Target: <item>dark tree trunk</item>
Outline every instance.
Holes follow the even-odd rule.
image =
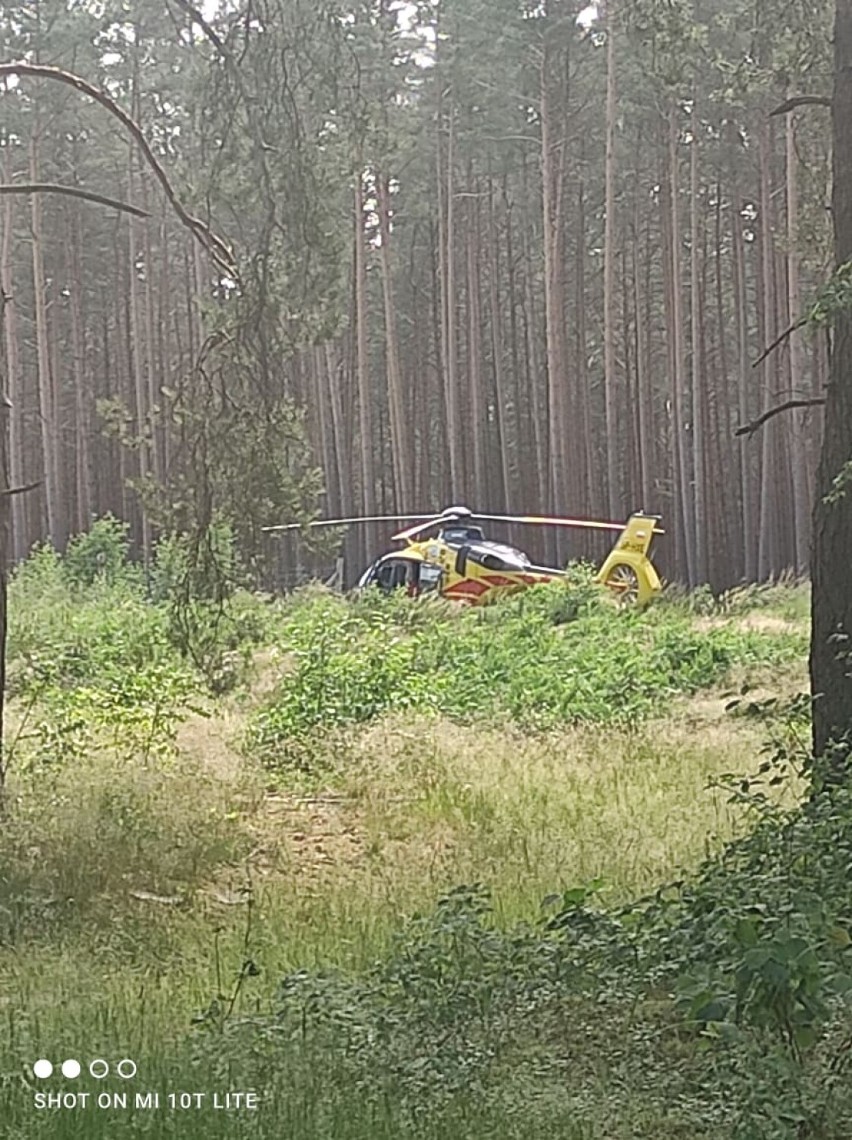
[[[826,399],[824,432],[813,513],[812,578],[812,631],[810,665],[812,691],[814,695],[813,736],[815,755],[823,755],[833,740],[849,743],[852,738],[852,597],[849,581],[849,568],[852,563],[852,484],[848,480],[838,495],[831,494],[836,479],[852,460],[852,311],[842,308],[836,315],[834,341]],[[836,264],[840,265],[852,259],[852,1],[837,0],[835,24],[835,76],[833,106],[833,216]]]

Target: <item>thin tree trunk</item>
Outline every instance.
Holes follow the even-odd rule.
[[[683,401],[684,357],[682,335],[683,322],[682,315],[680,245],[677,105],[672,103],[669,114],[668,153],[668,167],[665,190],[666,204],[664,211],[668,232],[668,250],[667,281],[668,303],[666,307],[671,375],[673,472],[677,524],[681,529],[681,568],[689,585],[695,585],[694,556],[694,532],[689,481],[686,459],[686,446]]]
[[[576,320],[576,364],[580,409],[579,413],[583,437],[583,445],[580,465],[583,473],[582,484],[581,509],[595,516],[603,513],[604,507],[599,494],[599,481],[596,477],[597,468],[588,373],[588,363],[589,357],[587,331],[586,295],[586,247],[585,183],[581,175],[578,186],[575,252]]]
[[[707,582],[707,545],[708,523],[706,507],[706,425],[704,415],[704,403],[701,350],[702,314],[699,268],[699,230],[698,135],[698,113],[697,100],[693,98],[692,119],[692,135],[690,149],[690,264],[691,311],[690,315],[691,337],[692,424],[694,489],[694,533],[695,537],[694,578],[696,585]]]
[[[460,498],[464,490],[457,368],[456,296],[455,273],[455,192],[454,179],[455,107],[450,99],[446,171],[441,170],[442,143],[439,135],[438,157],[439,221],[441,294],[442,356],[449,468],[450,495],[454,501]]]
[[[762,301],[762,337],[764,345],[772,343],[775,333],[775,305],[771,223],[770,216],[770,165],[769,128],[765,121],[759,127],[758,140],[760,175],[760,290]],[[776,425],[771,423],[763,430],[761,442],[762,448],[758,560],[758,576],[761,581],[766,580],[776,568],[777,554],[777,534],[774,490]],[[766,358],[761,365],[762,391],[762,411],[768,410],[774,399],[772,389],[772,362]]]
[[[506,381],[504,359],[503,315],[501,308],[499,287],[500,269],[495,211],[493,182],[489,181],[488,237],[489,309],[494,381],[496,398],[495,403],[501,466],[502,498],[499,508],[508,511],[513,508],[517,475],[518,451],[516,416],[516,401]],[[514,315],[514,292],[510,284],[508,300]],[[514,373],[517,378],[517,349],[512,336],[515,361]],[[511,260],[511,243],[509,238],[509,257]],[[512,267],[510,261],[509,269],[511,282]]]
[[[6,389],[11,406],[8,412],[9,444],[8,452],[11,482],[13,486],[24,485],[23,388],[21,381],[19,334],[12,261],[14,212],[12,196],[7,196],[4,206],[2,244],[0,248],[0,304],[2,311],[6,372]],[[25,557],[29,543],[29,536],[27,532],[25,503],[20,495],[12,498],[12,556],[16,562]],[[7,153],[4,164],[4,181],[10,182],[12,177],[11,166]]]
[[[364,230],[364,207],[362,179],[359,165],[355,179],[354,214],[355,272],[354,277],[356,336],[356,359],[358,402],[358,419],[360,431],[360,455],[361,503],[364,514],[370,516],[376,514],[376,473],[373,446],[374,442],[373,401],[370,378],[368,343],[368,319],[366,253],[366,240]],[[378,543],[376,527],[368,523],[365,527],[365,540],[368,550],[374,551]]]
[[[653,396],[650,381],[650,366],[648,358],[649,324],[641,307],[642,292],[639,273],[639,216],[637,195],[635,202],[632,272],[637,388],[639,448],[639,474],[642,510],[649,511],[654,509],[653,478],[655,463],[653,428]],[[647,222],[646,249],[647,264],[650,265],[650,222]],[[646,294],[646,304],[649,299]]]
[[[80,212],[75,204],[69,226],[71,257],[71,294],[70,298],[72,345],[72,371],[74,386],[76,433],[76,467],[77,513],[76,525],[79,531],[88,530],[92,522],[95,497],[94,480],[91,399],[86,387],[88,368],[86,336],[81,300],[82,276],[81,252],[82,242]]]
[[[137,262],[138,255],[136,223],[132,217],[129,221],[129,321],[128,356],[132,387],[134,395],[135,427],[138,440],[137,455],[137,474],[143,481],[150,475],[150,458],[147,392],[141,359],[142,333],[143,322],[140,316],[141,303],[140,299]],[[150,565],[152,554],[152,540],[150,524],[144,505],[140,500],[142,551],[145,568]],[[134,157],[131,150],[128,161],[128,176],[129,198],[133,199],[135,191]]]
[[[466,229],[467,265],[468,351],[468,379],[470,399],[473,464],[472,477],[473,500],[477,504],[484,504],[486,509],[493,509],[488,496],[487,455],[489,435],[483,376],[481,347],[482,325],[478,264],[479,260],[477,212],[474,199],[470,204]]]
[[[414,509],[413,482],[413,456],[410,444],[400,363],[392,264],[390,253],[391,230],[390,217],[391,210],[389,181],[386,175],[378,172],[376,179],[380,233],[380,252],[385,322],[386,368],[392,460],[396,493],[396,509],[407,511]]]
[[[56,411],[53,400],[53,390],[50,369],[49,334],[47,318],[46,288],[43,258],[43,227],[40,195],[33,194],[30,201],[32,238],[31,242],[35,309],[37,358],[37,383],[44,479],[44,495],[48,539],[62,549],[61,516],[58,494],[58,460],[55,435],[55,421]],[[30,177],[33,182],[39,181],[38,137],[36,133],[30,145]]]
[[[623,497],[620,482],[620,463],[622,442],[619,436],[615,341],[615,194],[616,172],[615,141],[616,95],[615,45],[616,0],[606,0],[606,51],[607,75],[605,121],[605,212],[604,235],[604,374],[608,506],[609,518],[619,519],[623,512]]]
[[[570,485],[568,443],[566,340],[564,317],[564,262],[563,189],[566,154],[565,119],[568,102],[563,77],[567,72],[566,49],[554,43],[551,35],[545,32],[540,78],[542,187],[546,334],[548,389],[548,411],[550,474],[550,509],[556,513],[568,510],[570,500]],[[554,543],[556,556],[561,557],[562,545],[557,536]]]
[[[790,418],[790,429],[792,448],[790,457],[793,494],[795,541],[795,570],[801,575],[807,570],[810,541],[810,520],[807,467],[807,445],[805,435],[805,416],[801,410],[794,410]],[[788,316],[791,323],[799,318],[801,307],[798,241],[798,185],[795,140],[795,115],[789,114],[786,118],[786,158],[787,284]],[[789,366],[791,394],[796,398],[803,387],[801,334],[793,331],[789,340]]]

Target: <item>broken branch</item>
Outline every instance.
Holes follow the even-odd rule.
[[[9,497],[29,492],[36,489],[41,486],[41,481],[37,481],[26,485],[0,490],[0,497]]]
[[[831,107],[832,103],[831,99],[826,96],[810,95],[798,95],[790,98],[768,113],[770,117],[786,114],[802,106],[810,106],[814,105],[819,106]]]
[[[120,122],[135,140],[154,173],[173,209],[183,223],[205,247],[217,263],[230,275],[237,277],[237,268],[231,251],[225,242],[213,232],[207,224],[187,211],[178,198],[163,168],[151,148],[141,128],[108,93],[76,75],[54,66],[17,62],[0,65],[0,78],[13,75],[55,80],[66,85],[96,101]]]
[[[809,317],[802,317],[795,322],[780,334],[760,355],[753,363],[752,367],[756,368],[777,348],[781,346],[792,334],[805,326],[809,323]]]
[[[752,435],[768,420],[785,411],[797,408],[805,407],[820,406],[825,404],[825,397],[812,397],[814,398],[789,400],[768,410],[749,423],[739,427],[734,431],[734,436]]]
[[[148,212],[136,206],[93,192],[74,187],[47,183],[28,183],[24,184],[0,184],[0,195],[11,194],[53,193],[67,195],[110,207],[122,212],[128,213],[141,218],[151,217]]]

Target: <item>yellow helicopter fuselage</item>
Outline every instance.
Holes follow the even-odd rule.
[[[418,541],[406,540],[403,548],[383,556],[371,565],[362,577],[359,586],[376,584],[387,590],[404,587],[411,597],[431,592],[463,603],[481,605],[531,586],[556,580],[564,576],[564,571],[532,564],[524,553],[512,547],[486,540],[477,527],[447,527],[436,536]],[[615,544],[597,574],[595,579],[610,588],[621,600],[647,604],[661,589],[660,579],[648,556],[653,535],[659,532],[655,517],[635,513],[621,528]],[[588,526],[607,526],[612,529],[611,524],[579,523]]]

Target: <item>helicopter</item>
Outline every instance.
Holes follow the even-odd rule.
[[[634,513],[623,523],[541,516],[477,514],[464,506],[451,506],[436,514],[367,516],[339,519],[320,519],[306,524],[292,523],[263,527],[270,532],[393,521],[415,523],[393,535],[391,540],[402,544],[400,548],[380,556],[365,569],[357,583],[358,590],[376,585],[386,593],[403,588],[410,597],[431,594],[477,606],[531,586],[566,578],[565,570],[533,564],[527,554],[514,547],[487,539],[480,523],[487,522],[618,531],[616,540],[594,579],[609,588],[621,603],[645,605],[662,589],[660,578],[648,555],[654,535],[664,533],[658,525],[659,517],[642,511]]]

